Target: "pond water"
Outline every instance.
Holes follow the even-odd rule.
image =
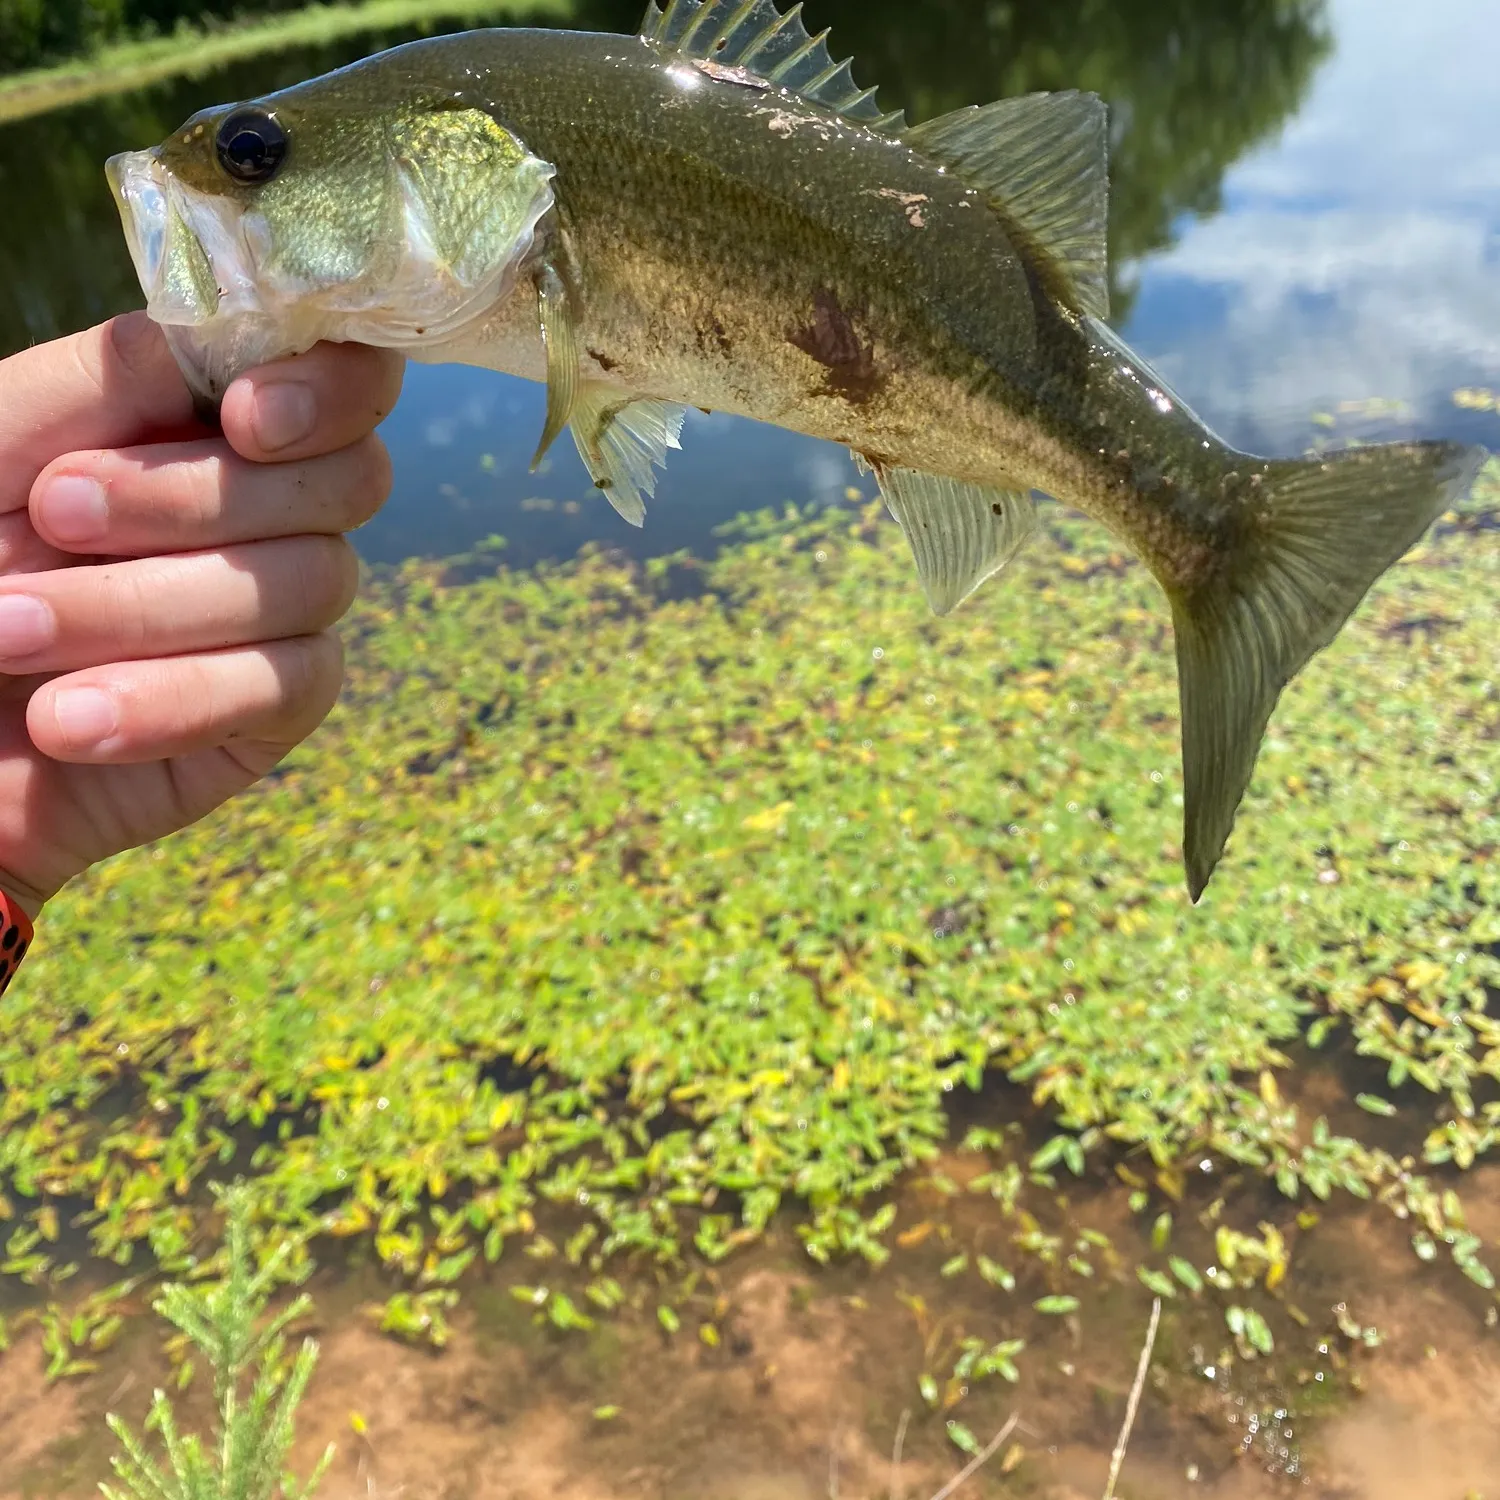
[[[813,0],[807,12],[889,100],[919,118],[1004,94],[1075,85],[1099,91],[1113,108],[1111,246],[1116,324],[1225,438],[1254,450],[1295,452],[1316,436],[1315,414],[1342,417],[1341,430],[1364,438],[1416,434],[1493,441],[1492,418],[1454,406],[1455,388],[1500,384],[1500,12],[1491,0],[1435,0],[1416,9],[1391,0],[1057,0],[1048,4]],[[714,528],[744,509],[838,498],[857,480],[842,450],[725,418],[694,416],[639,535],[597,499],[569,444],[560,444],[541,475],[526,472],[542,419],[541,391],[525,383],[471,370],[413,368],[404,401],[386,428],[399,476],[394,502],[358,538],[370,560],[453,554],[499,532],[514,564],[567,555],[594,539],[642,554],[712,549]],[[198,107],[282,87],[397,39],[385,36],[335,48],[287,53],[0,127],[0,352],[77,327],[140,302],[100,165],[110,152],[155,142]],[[633,30],[639,0],[579,0],[572,23],[580,29]]]
[[[1451,528],[1371,597],[1339,660],[1287,695],[1225,871],[1196,911],[1180,890],[1175,687],[1161,597],[1096,531],[1053,517],[1064,550],[1035,547],[1001,608],[932,623],[881,527],[844,508],[781,542],[731,548],[683,590],[608,558],[446,587],[444,568],[376,578],[353,616],[347,698],[312,746],[216,820],[82,879],[56,903],[0,1035],[0,1323],[0,1500],[86,1495],[104,1470],[106,1407],[140,1418],[149,1388],[171,1374],[135,1318],[110,1354],[93,1347],[104,1254],[141,1272],[207,1246],[206,1183],[250,1164],[268,1223],[311,1233],[323,1366],[308,1397],[300,1457],[341,1442],[329,1493],[493,1500],[787,1500],[929,1494],[1017,1406],[1026,1420],[968,1496],[1090,1500],[1102,1489],[1153,1294],[1167,1305],[1122,1497],[1277,1500],[1456,1500],[1500,1475],[1500,1306],[1489,1269],[1500,1238],[1500,1041],[1500,816],[1496,812],[1500,566],[1490,533]],[[1228,440],[1283,453],[1327,439],[1445,436],[1497,446],[1500,387],[1500,11],[1494,0],[808,0],[807,15],[914,119],[1025,90],[1088,87],[1113,107],[1112,270],[1116,326]],[[522,569],[601,541],[631,558],[719,548],[718,529],[746,510],[845,502],[862,486],[843,451],[731,419],[694,415],[639,533],[599,499],[567,443],[530,476],[543,392],[485,371],[416,367],[384,431],[397,466],[393,501],[356,539],[370,562],[454,558],[499,533]],[[274,56],[0,126],[0,353],[140,304],[101,164],[212,103],[274,90],[400,38]],[[573,26],[633,30],[640,0],[576,0]],[[56,1349],[103,1363],[88,1381],[44,1385]],[[441,1361],[422,1345],[449,1310],[455,1328]],[[981,1385],[978,1340],[1004,1354]]]

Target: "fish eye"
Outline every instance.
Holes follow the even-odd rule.
[[[217,132],[216,149],[221,166],[230,177],[243,184],[261,184],[270,180],[279,169],[287,153],[289,143],[286,131],[269,112],[258,108],[244,108],[233,112],[224,121]]]

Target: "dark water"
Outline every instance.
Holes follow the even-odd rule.
[[[1006,94],[1061,87],[1092,88],[1110,102],[1113,122],[1111,242],[1117,326],[1229,440],[1265,451],[1303,448],[1316,433],[1314,413],[1332,413],[1352,436],[1447,435],[1500,445],[1500,422],[1453,405],[1456,387],[1500,385],[1500,4],[1491,0],[1089,0],[922,0],[808,0],[808,20],[833,26],[835,51],[856,56],[859,77],[918,118]],[[514,562],[565,554],[598,537],[642,554],[713,545],[713,528],[745,508],[839,496],[856,478],[841,450],[727,419],[693,417],[642,534],[627,528],[592,491],[570,445],[560,443],[546,472],[526,473],[543,414],[540,389],[483,371],[412,368],[404,401],[386,428],[399,473],[395,500],[359,539],[371,560],[459,552],[495,532],[507,536]],[[100,168],[108,153],[154,142],[198,107],[287,85],[397,39],[289,53],[0,127],[0,352],[82,326],[140,301]],[[579,0],[571,24],[584,29],[634,30],[640,0]],[[1400,403],[1356,413],[1368,401]]]

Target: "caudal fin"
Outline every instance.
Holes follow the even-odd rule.
[[[1224,849],[1275,704],[1284,687],[1315,653],[1330,643],[1378,577],[1415,544],[1433,520],[1466,492],[1487,454],[1449,443],[1412,443],[1357,449],[1321,460],[1272,463],[1266,468],[1240,555],[1197,592],[1172,598],[1177,647],[1185,785],[1184,856],[1190,895],[1198,901]]]

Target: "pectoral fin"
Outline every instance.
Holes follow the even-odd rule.
[[[544,430],[532,465],[533,471],[564,429],[571,426],[578,451],[594,482],[626,522],[641,527],[645,514],[645,499],[655,495],[656,466],[664,463],[668,450],[677,448],[687,408],[679,405],[635,397],[617,387],[584,378],[581,367],[578,323],[569,286],[555,266],[540,266],[536,276],[541,331],[546,354],[547,406]]]
[[[927,599],[935,614],[946,615],[1010,561],[1037,528],[1035,506],[1028,491],[983,487],[916,470],[878,467],[874,469],[888,507],[908,537]]]
[[[647,399],[635,399],[610,386],[592,382],[581,385],[573,399],[571,421],[577,448],[595,483],[624,520],[638,527],[644,524],[645,499],[654,496],[657,479],[655,467],[664,464],[668,450],[680,448],[680,435],[687,411],[684,406]]]
[[[547,359],[547,407],[544,431],[531,465],[534,473],[544,456],[572,419],[578,399],[580,384],[580,358],[576,322],[568,289],[560,274],[552,266],[543,266],[536,275],[542,336]]]

